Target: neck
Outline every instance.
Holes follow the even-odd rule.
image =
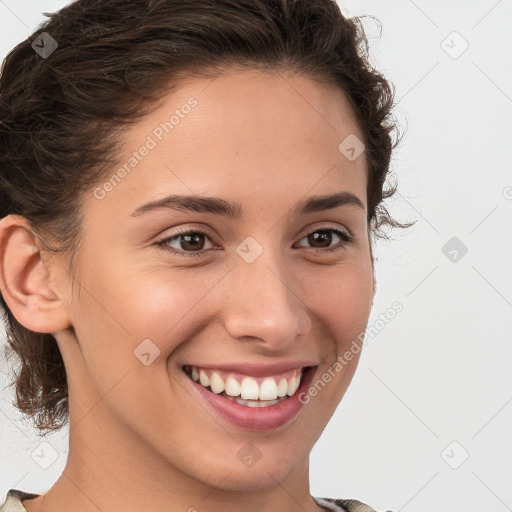
[[[250,490],[239,485],[229,469],[216,475],[213,482],[201,481],[185,473],[162,457],[142,440],[107,415],[102,414],[102,406],[98,405],[79,421],[74,421],[77,411],[70,411],[69,454],[65,468],[61,476],[48,492],[32,500],[27,500],[23,503],[30,512],[63,512],[69,510],[76,510],[81,512],[150,510],[154,512],[168,512],[181,511],[196,512],[206,510],[213,512],[239,509],[248,512],[268,512],[278,510],[285,512],[322,510],[311,497],[309,487],[309,460],[305,460],[287,480],[281,481],[270,478],[272,485],[255,483]],[[105,423],[108,417],[113,424]]]

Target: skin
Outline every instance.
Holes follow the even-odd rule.
[[[319,510],[309,491],[309,453],[350,384],[359,358],[358,353],[290,423],[267,433],[240,429],[215,416],[183,389],[187,378],[181,366],[247,361],[258,363],[306,359],[318,362],[317,378],[327,371],[366,327],[374,294],[373,265],[366,218],[367,171],[364,155],[350,162],[337,147],[351,132],[362,138],[342,91],[289,71],[276,73],[230,69],[213,79],[190,79],[165,98],[160,107],[128,131],[121,164],[145,142],[156,126],[193,96],[199,104],[101,201],[91,193],[83,197],[84,226],[75,275],[67,274],[62,254],[45,254],[22,217],[8,216],[0,222],[1,287],[7,304],[18,320],[32,331],[54,333],[68,374],[70,405],[70,445],[65,471],[47,493],[23,503],[32,512],[147,510],[155,511],[272,511]],[[234,220],[217,215],[164,209],[136,217],[129,216],[138,206],[172,193],[214,196],[242,203],[244,216]],[[178,256],[165,251],[155,243],[181,228],[197,228],[205,233],[202,257]],[[300,216],[291,213],[296,202],[305,197],[348,191],[359,197],[365,209],[350,205]],[[330,227],[348,230],[355,239],[337,251],[325,252],[328,243],[313,245],[307,234]],[[160,349],[160,355],[147,367],[134,356],[134,350],[147,337]],[[235,249],[249,235],[264,249],[261,255],[249,265]],[[236,455],[250,441],[262,453],[259,461],[248,469]],[[193,252],[179,237],[170,244],[177,250]],[[333,233],[331,247],[341,242]]]

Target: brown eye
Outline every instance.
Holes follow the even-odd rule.
[[[318,229],[305,236],[302,240],[307,240],[311,248],[316,249],[323,250],[323,252],[332,251],[345,248],[345,245],[353,240],[353,236],[339,229],[333,228],[327,228],[323,229]],[[338,241],[337,245],[331,246],[331,245],[333,241]]]
[[[330,246],[333,238],[332,233],[326,230],[319,230],[307,235],[308,241],[313,247],[317,247],[324,248]],[[320,244],[319,246],[314,244]]]
[[[157,242],[157,245],[161,246],[163,249],[175,254],[187,256],[201,256],[208,250],[205,247],[206,242],[209,238],[205,233],[195,230],[189,230],[187,231],[181,231],[174,235]]]
[[[205,244],[204,238],[204,234],[200,233],[193,233],[195,234],[180,235],[176,238],[182,238],[181,249],[194,251],[195,250],[202,250]]]

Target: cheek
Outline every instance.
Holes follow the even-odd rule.
[[[104,277],[91,281],[86,285],[90,293],[82,294],[80,301],[81,317],[80,324],[86,328],[93,343],[98,344],[100,339],[109,341],[107,347],[102,344],[103,350],[109,347],[113,350],[129,348],[133,351],[144,339],[149,338],[160,348],[167,345],[168,340],[177,338],[176,334],[182,330],[197,314],[197,309],[208,289],[213,286],[218,278],[211,274],[194,275],[189,271],[182,272],[168,269],[160,271],[145,271],[134,269],[130,272],[112,268],[101,273]]]
[[[147,417],[157,418],[161,413],[162,404],[168,404],[170,414],[174,410],[169,398],[172,386],[166,367],[166,359],[185,340],[194,338],[193,329],[200,325],[204,325],[205,315],[197,310],[204,294],[205,281],[195,283],[183,273],[178,276],[176,272],[156,273],[121,275],[114,271],[101,274],[109,278],[84,281],[77,301],[79,308],[73,321],[77,337],[81,347],[81,357],[75,357],[73,375],[80,376],[80,393],[86,402],[95,403],[102,397],[101,404],[125,424],[137,424],[145,429]],[[174,411],[166,420],[168,426],[179,428],[178,414]],[[80,365],[84,365],[85,373],[81,373]],[[138,411],[137,415],[131,414],[134,410]]]
[[[338,352],[343,350],[365,330],[371,309],[373,294],[373,276],[370,262],[366,263],[362,262],[347,262],[328,271],[324,269],[307,278],[302,278],[303,292],[307,298],[306,304],[312,311],[323,329],[327,329],[328,333],[323,333],[336,341]]]
[[[205,271],[198,268],[196,273],[191,269],[180,269],[184,272],[171,269],[157,273],[147,274],[134,285],[137,289],[137,300],[125,304],[125,309],[128,315],[132,314],[132,330],[142,336],[152,339],[158,346],[164,356],[168,355],[184,340],[191,339],[207,326],[211,318],[216,312],[217,302],[212,302],[210,292],[226,272],[222,270]]]
[[[108,268],[104,265],[95,267],[98,271],[89,273],[87,280],[83,280],[74,302],[76,306],[72,320],[87,372],[101,395],[118,382],[127,372],[131,372],[130,380],[137,375],[141,376],[140,384],[159,378],[155,370],[160,367],[167,354],[173,351],[183,336],[183,330],[194,316],[194,306],[200,302],[201,297],[200,288],[191,286],[184,273],[178,276],[167,273],[167,283],[163,278],[163,273],[140,273],[135,271],[130,274],[113,267]]]

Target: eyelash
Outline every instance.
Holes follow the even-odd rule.
[[[180,251],[170,247],[166,244],[183,236],[195,234],[199,234],[204,235],[209,238],[207,234],[199,230],[189,229],[187,230],[180,230],[171,237],[167,237],[157,242],[156,245],[160,247],[165,251],[182,256],[189,257],[200,257],[209,250],[193,251],[192,252],[186,251]],[[320,231],[333,232],[339,236],[344,242],[328,248],[310,248],[322,252],[332,252],[347,248],[345,246],[353,242],[354,237],[346,232],[336,228],[328,227],[330,228],[318,228],[306,234],[303,238]]]

